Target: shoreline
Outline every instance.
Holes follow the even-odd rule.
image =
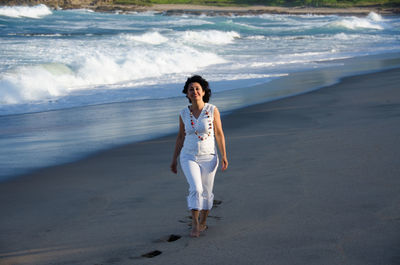
[[[72,163],[89,158],[103,152],[129,144],[133,144],[153,140],[175,133],[174,121],[174,114],[179,111],[176,107],[186,103],[185,98],[178,97],[166,99],[150,99],[142,101],[133,101],[84,106],[41,112],[1,116],[6,131],[13,131],[13,117],[18,117],[17,122],[23,124],[28,123],[32,120],[53,120],[55,116],[59,120],[68,120],[72,123],[80,124],[79,116],[91,117],[93,124],[85,130],[78,127],[65,128],[61,133],[56,129],[65,125],[57,123],[42,123],[40,129],[47,131],[42,140],[41,135],[35,134],[30,136],[36,139],[46,141],[46,137],[58,139],[63,139],[56,147],[64,153],[62,158],[57,158],[61,152],[54,150],[54,154],[48,151],[42,150],[43,159],[40,155],[26,156],[27,160],[39,161],[39,164],[29,165],[8,169],[3,166],[4,171],[0,178],[0,183],[15,180],[55,166]],[[241,109],[262,103],[271,102],[304,94],[308,92],[325,88],[340,82],[341,79],[364,74],[380,72],[400,66],[400,53],[390,53],[334,60],[335,66],[310,70],[292,72],[291,74],[274,79],[266,83],[248,87],[242,87],[213,94],[213,102],[218,105],[222,115],[227,116]],[[151,119],[156,123],[166,123],[162,132],[158,129],[148,127],[145,135],[132,131],[130,127],[135,128],[134,123],[139,125]],[[107,131],[111,128],[118,131],[127,130],[131,135],[122,134],[116,137],[107,138],[107,134],[103,135],[93,135],[93,131]],[[14,152],[12,147],[20,145],[18,137],[14,138],[8,137],[8,145],[9,151],[2,155],[6,155]],[[130,115],[134,117],[137,112],[148,114],[142,115],[140,120],[123,118]],[[119,113],[122,109],[125,115],[119,120],[112,114]],[[72,142],[81,148],[71,148],[63,142]],[[153,110],[150,106],[162,104],[165,106],[157,110]],[[105,114],[114,116],[112,121],[102,119]],[[102,144],[97,143],[96,136],[103,139]],[[14,162],[17,166],[19,161],[9,160],[9,164]],[[76,138],[77,130],[80,135],[89,135]],[[89,142],[93,147],[84,149]],[[43,165],[42,161],[54,161]],[[18,173],[6,173],[13,171]],[[10,128],[6,125],[11,123]],[[127,129],[126,123],[130,124]]]
[[[398,142],[399,124],[399,93],[398,88],[400,68],[344,78],[339,83],[300,95],[251,106],[234,111],[223,119],[231,167],[224,173],[218,172],[215,187],[216,199],[221,202],[211,213],[209,230],[199,239],[189,239],[184,195],[188,187],[181,172],[176,176],[168,172],[175,137],[171,135],[145,142],[129,144],[103,152],[76,162],[44,169],[21,178],[0,184],[0,208],[3,214],[0,220],[1,240],[0,264],[51,264],[55,262],[78,265],[111,263],[128,264],[135,260],[143,264],[166,264],[187,263],[195,257],[202,263],[212,259],[217,264],[260,264],[266,261],[276,264],[288,264],[294,260],[300,264],[387,264],[395,258],[399,212],[396,206],[400,202],[398,174],[400,170],[396,158],[399,154]],[[158,257],[146,258],[142,255],[156,250],[162,253]],[[166,241],[171,233],[182,237],[174,243]],[[207,251],[208,255],[198,257],[198,248]]]
[[[157,4],[147,7],[115,5],[110,9],[106,6],[101,6],[95,7],[94,11],[113,11],[120,10],[124,11],[149,12],[159,12],[166,15],[181,15],[185,14],[196,15],[221,16],[227,16],[234,15],[238,16],[243,15],[279,14],[290,15],[306,15],[310,14],[321,15],[344,15],[342,16],[355,15],[359,16],[366,15],[372,12],[385,15],[394,14],[400,14],[400,8],[365,7],[337,8],[328,8],[324,7],[320,8],[308,7],[286,7],[264,6],[259,5],[255,6],[242,7],[232,6],[223,7],[213,6],[174,4]]]
[[[165,15],[196,15],[219,16],[233,16],[271,14],[294,15],[318,15],[365,16],[372,12],[384,15],[396,15],[400,14],[400,7],[379,7],[375,6],[367,7],[348,7],[344,8],[330,7],[314,7],[298,6],[294,7],[272,6],[257,5],[249,6],[221,6],[186,4],[156,4],[147,6],[114,4],[98,2],[93,2],[89,4],[67,4],[61,5],[57,2],[47,2],[43,3],[39,1],[25,3],[18,1],[14,3],[10,2],[5,6],[10,6],[25,5],[44,4],[52,8],[59,9],[88,9],[97,12],[117,12],[122,13],[139,12],[153,12]]]

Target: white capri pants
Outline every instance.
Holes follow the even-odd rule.
[[[191,210],[210,210],[213,205],[213,200],[214,196],[212,190],[213,190],[214,178],[217,170],[218,162],[218,156],[215,154],[209,155],[205,155],[197,156],[185,154],[180,154],[180,163],[182,170],[186,177],[187,181],[189,185],[189,194],[187,197],[188,208]]]

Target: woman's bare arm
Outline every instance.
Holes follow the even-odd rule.
[[[184,124],[180,116],[179,118],[179,129],[178,134],[176,140],[175,148],[171,165],[171,171],[176,174],[177,172],[177,157],[178,157],[183,146],[184,141],[185,137],[185,133]]]
[[[214,114],[214,131],[217,144],[220,152],[221,158],[221,167],[222,171],[226,170],[228,167],[228,161],[226,151],[225,142],[225,138],[224,133],[222,128],[222,124],[219,110],[215,107]]]

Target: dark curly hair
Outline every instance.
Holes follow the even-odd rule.
[[[187,96],[189,84],[196,82],[200,84],[203,90],[204,92],[205,90],[205,94],[203,97],[203,101],[207,103],[209,100],[211,96],[211,89],[209,88],[209,84],[205,79],[198,75],[195,75],[189,78],[188,78],[184,86],[184,88],[182,91],[182,93],[186,94],[186,98]],[[190,104],[191,102],[191,101],[188,97]]]

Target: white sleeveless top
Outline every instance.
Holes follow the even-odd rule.
[[[214,112],[215,106],[211,104],[205,103],[205,104],[197,120],[191,113],[189,106],[183,109],[180,113],[180,115],[185,126],[185,138],[183,146],[181,153],[185,154],[194,155],[203,155],[216,154],[215,140],[214,133]]]

